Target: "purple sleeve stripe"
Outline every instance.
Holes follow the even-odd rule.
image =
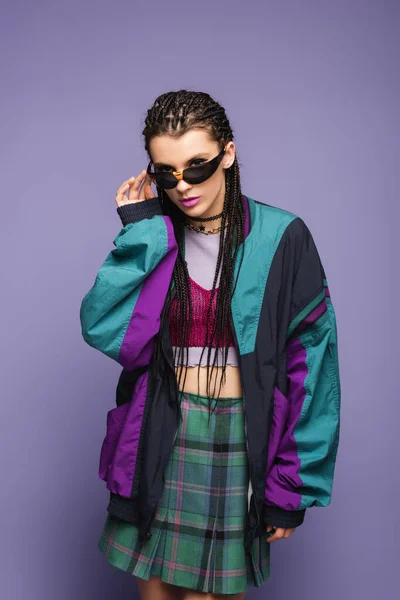
[[[306,362],[306,351],[299,338],[294,338],[288,342],[288,360],[287,364],[288,380],[288,390],[286,398],[275,386],[274,393],[274,407],[268,452],[267,470],[264,505],[269,506],[277,506],[285,510],[298,510],[302,499],[298,490],[303,484],[299,474],[301,465],[296,440],[294,434],[294,430],[300,418],[306,395],[304,383],[308,373],[308,368]]]
[[[171,279],[177,253],[177,245],[171,220],[168,216],[164,216],[168,238],[166,253],[157,266],[146,278],[143,283],[121,346],[119,361],[122,366],[129,370],[148,365],[150,361],[154,344],[154,337],[158,332],[160,324],[160,316]]]

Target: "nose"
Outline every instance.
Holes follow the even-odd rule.
[[[188,190],[192,189],[191,188],[191,185],[186,182],[183,179],[179,181],[176,187],[176,189],[179,193],[183,195],[187,195]]]

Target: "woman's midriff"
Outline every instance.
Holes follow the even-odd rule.
[[[187,368],[186,381],[182,391],[196,394],[207,395],[207,366],[194,366]],[[242,392],[241,381],[239,368],[231,365],[226,365],[225,382],[222,383],[221,391],[218,397],[242,397]],[[213,393],[215,386],[215,396],[218,396],[218,392],[222,373],[222,367],[214,367],[213,372],[210,365],[210,392]],[[179,383],[180,371],[186,367],[175,367],[175,372]],[[181,386],[185,377],[184,371],[181,376]]]

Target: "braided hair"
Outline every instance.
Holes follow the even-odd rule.
[[[221,270],[215,313],[214,326],[207,334],[207,339],[201,355],[208,346],[207,365],[207,393],[210,415],[211,399],[215,397],[215,387],[210,395],[210,360],[212,343],[216,338],[216,349],[211,371],[212,376],[221,342],[230,325],[231,299],[235,289],[233,284],[235,264],[239,246],[244,240],[244,208],[241,190],[239,165],[236,157],[230,168],[225,169],[225,192],[220,241],[216,268],[206,322],[210,323],[210,317],[218,274]],[[204,128],[223,149],[224,145],[233,139],[233,132],[223,107],[205,92],[188,91],[184,89],[163,94],[157,97],[152,107],[148,110],[143,131],[146,152],[151,160],[150,143],[153,136],[166,135],[178,137],[190,130]],[[171,218],[178,247],[178,253],[172,276],[176,287],[176,296],[179,306],[177,323],[180,341],[178,360],[180,365],[184,350],[186,350],[186,368],[188,360],[187,349],[191,325],[192,308],[188,268],[183,253],[182,229],[181,225],[185,215],[170,199],[164,190],[157,186],[157,192],[163,206],[163,212]],[[223,351],[223,368],[218,393],[218,399],[221,391],[222,383],[226,381],[226,366],[230,336],[226,335],[226,342]],[[169,316],[171,300],[169,292],[164,308],[165,312]],[[179,377],[179,389],[183,389],[185,384],[187,369],[182,387],[181,388],[182,368]],[[156,340],[156,352],[160,351],[160,334]],[[236,228],[236,236],[232,235]]]

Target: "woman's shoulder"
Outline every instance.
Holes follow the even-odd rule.
[[[280,206],[262,201],[257,198],[250,198],[248,195],[249,202],[254,203],[254,205],[259,212],[268,215],[275,214],[280,217],[288,219],[299,218],[299,215],[287,209]]]
[[[313,235],[304,219],[299,215],[283,208],[252,199],[249,199],[250,207],[252,213],[253,244],[264,246],[266,243],[276,251],[279,246],[288,248],[287,256],[289,261],[291,257],[306,255],[317,257],[316,260],[319,261],[318,254],[314,240]]]
[[[303,229],[307,227],[301,216],[280,206],[275,205],[256,199],[247,196],[249,202],[249,206],[251,217],[252,228],[262,236],[266,234],[269,236],[275,236],[279,238],[284,234],[287,236],[294,235],[298,235]]]

